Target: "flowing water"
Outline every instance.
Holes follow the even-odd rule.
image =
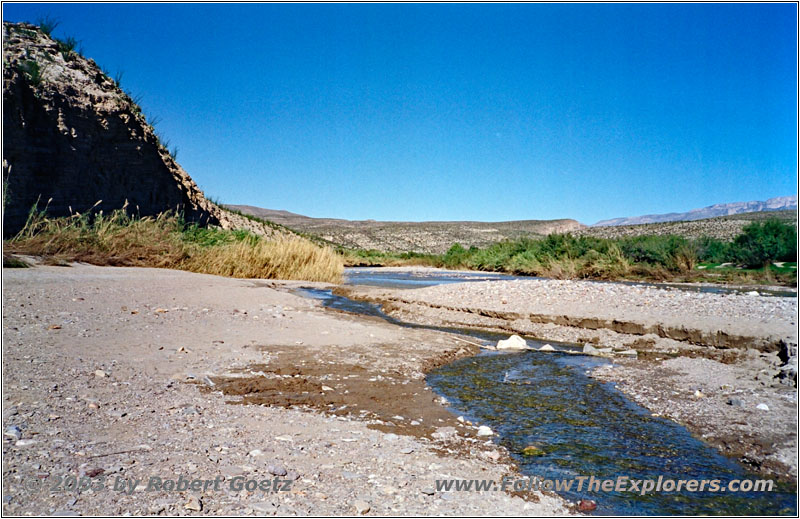
[[[345,284],[377,286],[388,288],[418,288],[442,284],[498,280],[519,280],[542,279],[537,277],[512,275],[486,272],[438,270],[400,271],[388,271],[379,267],[354,267],[345,269]],[[797,292],[789,289],[785,289],[758,287],[727,287],[723,286],[659,283],[636,282],[628,281],[617,282],[599,281],[590,281],[598,283],[610,283],[666,289],[673,289],[704,293],[727,294],[735,294],[756,291],[761,295],[780,297],[797,297]]]
[[[552,480],[574,480],[572,489],[561,489],[558,493],[571,500],[589,498],[599,502],[595,514],[616,515],[797,515],[796,490],[784,484],[778,485],[770,492],[663,492],[645,494],[587,489],[588,481],[578,490],[576,476],[593,476],[599,479],[615,479],[621,475],[632,479],[719,480],[722,488],[732,479],[762,479],[691,435],[687,429],[669,420],[651,416],[650,412],[629,400],[611,384],[592,380],[586,372],[608,360],[558,352],[547,354],[533,351],[514,353],[485,352],[473,357],[458,360],[429,373],[426,381],[435,391],[449,400],[452,410],[475,422],[488,425],[497,433],[495,441],[509,449],[525,476]],[[394,324],[442,330],[466,335],[486,343],[493,343],[506,335],[478,331],[406,324],[385,315],[376,304],[361,302],[334,295],[329,290],[301,289],[302,294],[323,300],[325,306],[356,313],[381,317]],[[460,282],[488,278],[483,274],[458,273],[453,276],[440,273],[417,276],[409,272],[376,272],[372,277],[361,269],[347,273],[351,284],[401,284],[405,286],[427,286],[444,282]],[[523,457],[520,451],[530,445],[538,446],[541,456]],[[578,345],[554,344],[558,350],[579,349]],[[505,279],[510,276],[490,275],[489,279]],[[528,339],[530,346],[538,347],[541,343]],[[476,475],[461,475],[468,479],[481,477]]]

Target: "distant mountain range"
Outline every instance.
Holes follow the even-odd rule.
[[[738,202],[714,205],[681,213],[656,214],[633,217],[625,217],[599,221],[593,226],[617,226],[679,221],[690,221],[729,215],[744,213],[787,210],[797,210],[797,195],[771,198],[765,201]]]

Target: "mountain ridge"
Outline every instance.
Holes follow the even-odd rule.
[[[369,220],[351,220],[327,218],[313,218],[282,210],[275,210],[246,205],[225,205],[229,209],[271,221],[295,230],[313,234],[325,240],[351,248],[406,252],[443,253],[456,242],[464,246],[484,247],[505,239],[542,236],[552,233],[574,232],[586,228],[584,224],[572,219],[544,220],[526,220],[499,222],[460,221],[392,222]]]
[[[632,217],[623,217],[598,221],[591,227],[599,227],[671,222],[680,221],[690,221],[745,213],[775,211],[797,209],[797,195],[775,197],[762,201],[735,202],[716,204],[679,213],[675,212],[660,214],[651,214]]]

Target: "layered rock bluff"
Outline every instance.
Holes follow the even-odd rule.
[[[91,209],[109,211],[122,208],[127,202],[129,210],[144,216],[157,214],[169,210],[181,211],[187,220],[229,228],[247,228],[264,236],[279,232],[270,227],[224,210],[209,201],[191,178],[180,166],[161,143],[139,107],[93,60],[82,57],[65,44],[51,38],[34,25],[3,23],[3,186],[4,203],[3,234],[6,239],[21,229],[32,206],[36,203],[54,216],[64,216]]]

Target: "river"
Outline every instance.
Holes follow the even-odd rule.
[[[592,499],[598,502],[598,515],[796,515],[796,491],[787,484],[776,484],[772,492],[690,492],[685,490],[653,493],[604,491],[588,487],[586,479],[579,491],[577,478],[581,476],[609,479],[625,476],[637,480],[717,480],[724,489],[730,480],[763,479],[693,436],[687,429],[669,420],[651,415],[650,411],[630,401],[611,384],[592,379],[588,374],[592,369],[608,360],[580,355],[528,351],[513,353],[484,352],[476,356],[455,361],[428,374],[426,383],[449,401],[453,412],[475,422],[488,425],[497,433],[494,441],[507,448],[517,462],[523,475],[551,480],[573,481],[573,487],[557,492],[570,500]],[[347,284],[410,288],[446,283],[516,279],[502,274],[432,271],[390,271],[373,269],[347,269]],[[429,328],[457,333],[488,344],[506,336],[493,333],[404,323],[383,314],[378,305],[351,300],[324,290],[301,289],[301,294],[322,300],[325,306],[356,313],[381,317],[396,325]],[[531,445],[540,449],[537,457],[522,456],[522,449]],[[580,350],[579,345],[551,343],[559,350]],[[720,290],[720,287],[690,287],[691,290]],[[536,349],[543,344],[527,337],[529,344]],[[770,294],[777,296],[797,296],[793,294]]]

